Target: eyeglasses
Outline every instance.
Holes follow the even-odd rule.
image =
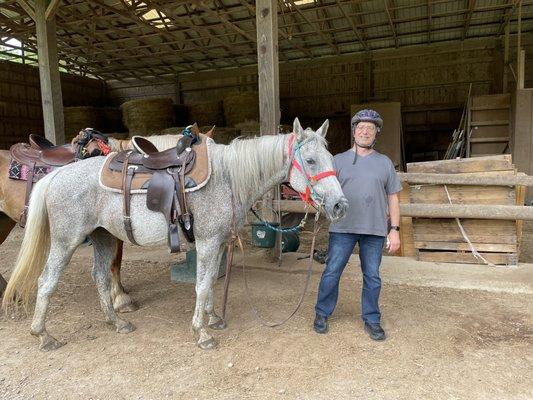
[[[371,133],[376,133],[377,131],[376,127],[374,126],[365,126],[357,125],[355,128],[356,131],[361,132],[365,131]]]

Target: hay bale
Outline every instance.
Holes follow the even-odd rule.
[[[65,138],[66,142],[70,142],[82,129],[89,127],[93,128],[97,130],[102,130],[104,127],[102,112],[100,108],[89,106],[81,106],[77,107],[64,107],[63,111],[64,115]]]
[[[193,104],[189,105],[189,121],[191,124],[196,123],[199,125],[209,125],[224,126],[224,117],[222,105],[222,101],[212,101],[208,102]]]
[[[148,98],[128,101],[122,104],[121,107],[123,114],[123,119],[125,126],[129,129],[130,136],[137,135],[149,135],[160,131],[165,128],[170,127],[174,124],[174,115],[173,102],[171,98]]]
[[[236,126],[234,127],[240,131],[240,135],[245,136],[259,136],[260,134],[260,124],[258,121],[254,121],[248,120],[250,121],[241,122],[235,125]]]
[[[240,132],[238,129],[231,127],[215,127],[212,139],[216,142],[214,143],[223,144],[228,144],[235,138],[240,136]],[[202,126],[200,129],[201,132],[208,132],[213,126]]]
[[[225,119],[228,126],[236,126],[236,124],[247,121],[259,121],[259,103],[258,92],[244,92],[242,93],[237,93],[226,96],[223,101]]]

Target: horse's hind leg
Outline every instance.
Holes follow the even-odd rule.
[[[46,315],[49,305],[49,301],[50,297],[56,289],[60,277],[65,268],[68,264],[76,247],[81,243],[81,239],[75,243],[66,243],[66,241],[52,241],[48,258],[44,268],[38,280],[38,289],[35,308],[34,315],[30,331],[32,335],[37,336],[40,340],[40,349],[44,351],[54,350],[64,345],[64,342],[60,342],[50,335],[46,330],[45,325]]]
[[[121,282],[121,274],[120,276],[123,250],[123,242],[117,239],[116,243],[117,243],[111,268],[112,277],[111,280],[111,294],[115,311],[123,313],[124,312],[132,312],[137,310],[138,306],[133,301],[129,295],[125,290]]]
[[[108,323],[114,325],[118,333],[129,333],[135,329],[131,323],[120,319],[114,310],[111,293],[111,288],[110,267],[113,261],[117,245],[117,239],[106,231],[100,228],[94,231],[89,237],[93,243],[94,253],[94,261],[92,275],[97,287],[100,299],[101,307],[106,317]]]

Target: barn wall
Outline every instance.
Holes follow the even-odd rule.
[[[27,141],[28,133],[35,133],[44,134],[39,77],[38,68],[0,60],[0,149],[6,149],[16,142]],[[64,106],[78,106],[83,105],[102,106],[105,98],[104,85],[101,81],[62,73],[61,80],[63,100]]]
[[[399,101],[402,105],[403,135],[406,151],[406,161],[416,161],[442,157],[447,148],[452,132],[458,125],[470,83],[472,83],[472,95],[500,93],[502,89],[503,75],[503,40],[483,39],[450,44],[432,45],[377,51],[371,54],[335,57],[280,64],[280,98],[282,123],[290,124],[295,117],[299,117],[304,125],[318,127],[325,118],[330,118],[330,147],[334,153],[346,148],[349,144],[348,130],[350,115],[350,105],[363,102]],[[173,98],[176,103],[191,104],[221,100],[231,92],[257,91],[257,70],[255,66],[241,68],[192,74],[182,74],[168,81],[111,83],[107,86],[111,105],[118,105],[127,100],[144,97],[164,96]],[[533,54],[533,35],[524,35],[522,41],[528,55]],[[533,87],[533,68],[526,68],[526,87]],[[516,59],[515,53],[516,37],[511,36],[511,62]],[[511,77],[509,83],[510,88],[516,85]],[[528,56],[526,66],[533,62]]]

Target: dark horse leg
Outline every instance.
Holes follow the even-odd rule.
[[[4,213],[0,212],[0,244],[2,244],[5,240],[13,228],[15,226],[16,222],[10,218]],[[0,273],[0,296],[1,298],[7,285],[6,281]]]
[[[125,290],[121,282],[120,272],[122,259],[123,247],[123,242],[118,239],[113,262],[111,266],[112,280],[111,291],[114,309],[119,312],[129,312],[136,311],[138,307]]]

